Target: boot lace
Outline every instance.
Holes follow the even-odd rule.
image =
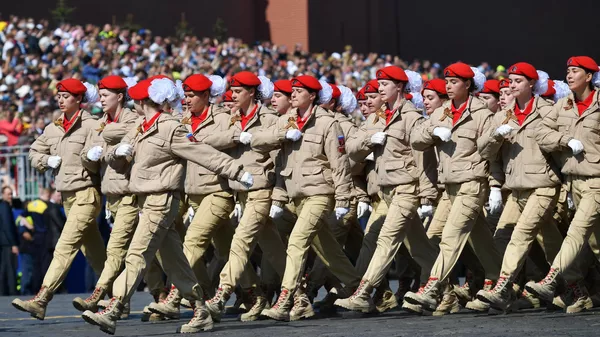
[[[287,297],[288,291],[287,289],[283,289],[281,292],[279,297],[277,301],[273,307],[275,309],[277,309],[287,301]]]

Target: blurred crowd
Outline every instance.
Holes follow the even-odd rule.
[[[397,56],[374,54],[355,53],[349,45],[344,51],[330,53],[310,53],[303,51],[300,44],[292,48],[278,46],[266,41],[251,45],[232,37],[222,41],[206,37],[187,36],[183,38],[154,36],[148,28],[133,31],[108,24],[103,26],[62,24],[57,26],[46,20],[36,21],[30,18],[11,16],[7,18],[0,17],[0,45],[1,49],[0,86],[0,146],[29,145],[42,132],[44,127],[59,115],[54,97],[56,83],[65,78],[74,77],[94,84],[103,77],[111,74],[142,79],[159,74],[166,74],[175,79],[184,79],[193,73],[216,74],[227,78],[242,70],[249,70],[276,80],[302,74],[312,74],[318,78],[344,85],[356,91],[375,76],[376,70],[387,65],[395,65],[418,72],[426,79],[438,78],[443,65],[427,60],[414,60],[408,63]],[[483,62],[478,68],[490,78],[506,76],[504,66],[493,67]],[[98,115],[101,111],[101,106],[90,106],[89,110]]]

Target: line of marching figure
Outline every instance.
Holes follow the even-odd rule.
[[[92,295],[72,300],[84,320],[113,335],[119,320],[128,317],[130,299],[144,278],[155,300],[145,308],[143,320],[179,319],[181,306],[194,309],[193,319],[179,328],[182,333],[206,331],[221,319],[230,296],[236,291],[242,322],[264,318],[287,321],[334,313],[337,307],[368,313],[398,308],[426,316],[456,313],[463,307],[480,312],[503,313],[543,305],[571,313],[589,309],[600,302],[597,267],[600,248],[595,235],[600,229],[600,75],[597,63],[589,57],[578,56],[568,59],[566,81],[552,81],[546,73],[523,61],[508,68],[509,77],[501,81],[489,80],[475,68],[459,62],[446,67],[443,78],[423,82],[419,74],[393,66],[384,67],[356,94],[346,87],[327,83],[306,74],[276,82],[243,70],[227,81],[218,76],[195,74],[180,82],[160,75],[136,82],[116,76],[105,77],[95,86],[71,78],[57,85],[57,100],[63,115],[48,126],[31,147],[30,160],[39,171],[53,170],[57,190],[62,192],[67,219],[40,292],[31,300],[14,299],[13,306],[41,320],[80,248],[100,278]],[[95,220],[101,210],[103,194],[114,226],[105,249]],[[223,264],[218,276],[210,277],[204,253],[212,247]],[[100,100],[105,115],[98,120],[81,108],[81,104]],[[394,295],[386,278],[394,259],[401,283]],[[455,268],[459,259],[468,269],[466,284],[459,285]],[[312,303],[321,286],[329,292],[321,302]],[[259,263],[251,262],[257,243],[263,256]],[[368,219],[363,230],[360,218]],[[352,117],[359,108],[361,118]]]

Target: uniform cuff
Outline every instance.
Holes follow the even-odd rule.
[[[273,200],[272,203],[273,206],[276,206],[283,209],[285,205],[284,202],[277,200]]]
[[[350,208],[350,202],[347,200],[337,200],[335,206],[335,208]]]

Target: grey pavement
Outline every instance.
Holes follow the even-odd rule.
[[[202,334],[213,336],[234,336],[238,337],[255,336],[275,336],[279,337],[292,336],[325,336],[332,337],[355,336],[484,336],[541,336],[545,337],[564,336],[600,336],[600,310],[572,315],[554,312],[550,313],[542,309],[524,311],[507,315],[493,316],[478,314],[465,310],[451,316],[439,317],[427,317],[415,316],[399,310],[379,315],[367,315],[345,311],[332,318],[318,318],[296,322],[277,322],[270,320],[243,323],[238,321],[235,315],[227,315],[221,323],[215,324],[215,329],[211,332]],[[40,336],[54,337],[85,336],[107,336],[96,327],[85,323],[70,302],[77,294],[61,294],[55,296],[49,306],[46,319],[42,321],[31,318],[28,314],[15,310],[10,303],[12,298],[0,296],[0,337],[17,336],[35,337]],[[148,293],[135,293],[132,302],[132,314],[130,319],[118,322],[116,336],[175,336],[177,327],[187,322],[192,316],[192,310],[184,310],[180,320],[149,323],[140,322],[142,308],[152,300]],[[233,297],[228,304],[235,302]]]

